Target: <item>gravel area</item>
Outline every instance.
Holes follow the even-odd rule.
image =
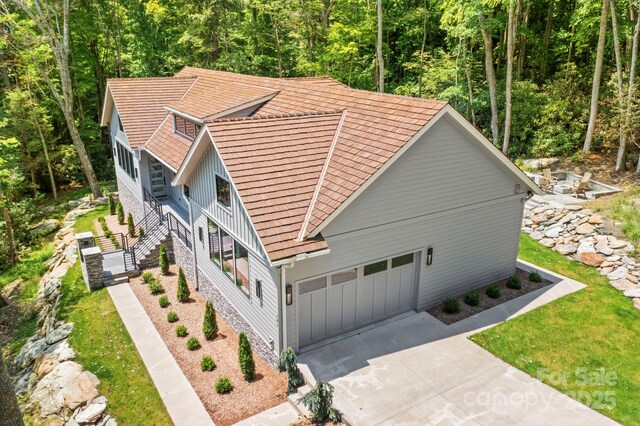
[[[170,303],[169,308],[160,308],[158,301],[160,295],[151,295],[147,287],[139,277],[132,279],[130,285],[172,354],[180,366],[217,426],[230,425],[282,403],[286,400],[287,379],[286,374],[277,372],[258,356],[254,354],[256,366],[256,379],[250,383],[245,381],[239,368],[238,357],[238,336],[219,314],[217,318],[219,332],[214,341],[207,341],[202,334],[202,324],[206,300],[189,284],[191,291],[191,301],[187,303],[179,303],[176,298],[177,280],[177,267],[172,264],[170,276],[159,276]],[[227,376],[233,384],[233,391],[225,395],[218,395],[213,387],[220,376]],[[200,363],[203,355],[211,355],[217,366],[215,370],[208,372],[201,372]],[[195,351],[189,351],[186,347],[187,338],[196,336],[203,347]],[[180,324],[186,326],[189,332],[187,337],[176,337],[175,328]],[[170,310],[178,313],[179,321],[172,323],[167,322],[167,314]],[[159,268],[147,270],[158,276]]]
[[[513,299],[551,284],[551,281],[544,279],[540,282],[533,282],[529,280],[529,273],[517,268],[516,273],[521,279],[521,289],[517,290],[508,288],[506,285],[507,279],[497,282],[501,289],[501,297],[494,299],[486,295],[485,291],[488,286],[478,289],[480,296],[480,304],[477,306],[471,306],[464,303],[464,294],[457,296],[460,302],[460,312],[453,314],[447,313],[443,311],[443,307],[441,303],[427,310],[428,313],[447,325],[451,324],[464,319]]]

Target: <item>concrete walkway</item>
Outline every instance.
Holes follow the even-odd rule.
[[[510,301],[449,326],[445,325],[425,312],[420,312],[301,355],[298,359],[306,376],[331,382],[335,386],[334,403],[351,425],[418,425],[427,424],[450,425],[456,424],[485,425],[537,425],[552,424],[575,425],[607,425],[616,423],[502,361],[469,340],[467,336],[585,287],[567,278],[555,284]]]
[[[297,421],[299,417],[299,413],[295,409],[290,402],[287,401],[277,406],[259,413],[251,417],[237,423],[233,426],[280,426],[289,425]]]
[[[166,346],[147,315],[144,309],[127,283],[108,287],[108,291],[163,401],[171,418],[175,425],[195,426],[214,425],[202,403]]]

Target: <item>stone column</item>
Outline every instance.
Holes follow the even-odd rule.
[[[103,263],[101,249],[98,247],[90,247],[81,250],[81,264],[83,276],[88,289],[91,291],[103,287]]]
[[[82,250],[88,248],[95,246],[95,240],[92,232],[84,232],[75,234],[75,238],[77,242],[81,260],[82,260]]]

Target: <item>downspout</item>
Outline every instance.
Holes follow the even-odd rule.
[[[288,264],[284,264],[280,266],[281,271],[280,290],[281,321],[282,327],[281,351],[286,349],[288,347],[287,336],[287,319],[286,290],[286,269],[293,267],[293,262]]]
[[[194,274],[195,285],[196,291],[199,291],[199,284],[198,271],[196,251],[196,241],[195,232],[191,202],[190,197],[185,196],[188,204],[189,216],[190,225],[191,229],[192,249],[192,259]]]

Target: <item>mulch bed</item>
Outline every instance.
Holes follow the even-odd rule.
[[[205,308],[206,299],[189,284],[191,291],[191,300],[186,303],[179,303],[176,296],[177,282],[177,267],[172,264],[170,276],[159,276],[171,305],[167,308],[160,308],[158,300],[161,295],[151,295],[147,287],[139,277],[132,279],[130,285],[167,346],[196,392],[217,426],[229,425],[285,402],[287,395],[287,374],[277,372],[256,354],[254,356],[256,367],[256,378],[250,383],[245,381],[239,368],[238,355],[238,336],[219,314],[217,317],[219,332],[214,341],[207,341],[202,332],[202,324]],[[227,376],[234,386],[231,393],[224,395],[217,394],[214,385],[220,376]],[[217,366],[215,370],[208,372],[201,372],[200,363],[203,355],[211,355]],[[196,336],[202,347],[194,352],[186,349],[187,338]],[[175,328],[181,324],[186,326],[189,332],[188,337],[176,337]],[[180,320],[171,324],[167,320],[168,311],[175,311]],[[158,277],[159,268],[148,270]]]
[[[552,283],[552,282],[543,278],[541,282],[533,282],[529,280],[529,272],[517,268],[516,273],[520,278],[522,284],[520,289],[511,289],[506,286],[507,278],[496,283],[501,289],[501,294],[499,298],[493,299],[486,295],[485,291],[488,286],[478,289],[480,296],[480,304],[476,306],[467,305],[464,301],[464,294],[457,296],[460,302],[460,310],[456,313],[448,313],[444,312],[442,303],[439,304],[427,310],[428,313],[447,325],[449,325],[501,304],[518,297],[544,287]]]

